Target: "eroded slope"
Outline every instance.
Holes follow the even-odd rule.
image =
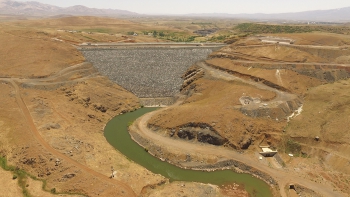
[[[268,145],[278,148],[282,163],[275,165],[273,160],[269,160],[268,164],[278,168],[286,168],[291,173],[303,174],[303,177],[325,185],[331,184],[337,191],[348,193],[350,192],[346,186],[349,178],[348,131],[348,90],[349,66],[345,60],[349,53],[346,47],[322,46],[299,46],[261,43],[254,38],[248,38],[214,53],[205,61],[189,69],[184,76],[184,84],[181,92],[184,97],[183,102],[177,106],[171,107],[153,116],[148,123],[149,128],[163,135],[176,139],[213,144],[219,146],[227,146],[236,149],[248,149],[247,155],[251,156],[260,151],[259,145]],[[273,105],[276,100],[285,101],[286,105]],[[253,113],[247,113],[247,108],[252,109]],[[287,154],[294,154],[297,158],[291,157]]]

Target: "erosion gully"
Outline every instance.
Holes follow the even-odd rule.
[[[143,166],[154,173],[162,175],[172,181],[178,181],[195,182],[208,183],[221,186],[225,184],[236,183],[244,186],[245,190],[252,196],[259,197],[271,197],[272,195],[269,185],[263,181],[249,174],[237,173],[231,170],[224,170],[210,171],[212,172],[183,169],[158,159],[151,155],[135,142],[131,138],[128,132],[128,125],[141,116],[159,108],[142,108],[135,111],[117,116],[110,121],[105,127],[104,134],[108,142],[124,155],[135,162]]]

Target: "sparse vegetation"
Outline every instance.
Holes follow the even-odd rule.
[[[295,155],[296,156],[300,156],[301,152],[301,145],[297,142],[291,139],[289,139],[286,141],[285,148],[285,152],[287,153],[291,153]]]
[[[231,36],[229,35],[217,35],[219,36],[214,36],[209,39],[208,41],[213,42],[223,42]]]
[[[49,191],[54,194],[56,193],[56,188],[53,188]]]
[[[128,122],[128,126],[131,126],[133,123],[133,121],[129,121],[131,122]]]
[[[320,31],[333,33],[342,34],[348,34],[350,30],[350,28],[346,26],[326,26],[304,25],[276,25],[268,24],[246,23],[242,23],[237,25],[234,29],[235,30],[239,32],[246,33],[254,34],[271,33],[306,33],[316,31]]]
[[[18,185],[21,187],[23,196],[25,197],[29,197],[31,196],[29,192],[26,187],[26,181],[28,178],[29,177],[35,180],[40,180],[35,177],[29,174],[23,170],[7,164],[7,161],[5,157],[0,157],[0,165],[4,170],[9,171],[12,173],[13,173],[13,180],[18,179]],[[39,181],[44,181],[42,180],[41,180]]]
[[[247,23],[243,23],[236,26],[235,29],[236,30],[240,32],[256,34],[263,33],[302,33],[315,31],[317,30],[315,27],[311,26],[302,26],[282,25],[271,25],[263,24]]]
[[[297,58],[312,63],[319,61],[326,62],[327,56],[336,56],[336,49],[329,51],[320,47],[311,50],[306,47],[300,50],[295,46],[284,47],[266,46],[259,47],[261,41],[256,37],[248,37],[252,34],[265,33],[281,33],[281,35],[271,35],[278,37],[291,37],[296,40],[295,45],[321,45],[342,46],[342,55],[339,61],[349,61],[345,50],[349,42],[349,38],[343,35],[328,34],[323,32],[344,33],[350,29],[347,27],[335,26],[297,25],[279,25],[243,23],[232,30],[234,23],[228,22],[224,25],[217,22],[192,20],[176,20],[160,19],[156,22],[134,23],[109,19],[100,19],[95,22],[88,17],[73,17],[68,21],[52,20],[59,24],[66,24],[57,30],[58,26],[40,26],[37,30],[38,21],[30,26],[33,30],[23,28],[25,32],[18,28],[10,31],[8,26],[3,26],[3,51],[7,53],[3,66],[4,76],[18,78],[24,73],[29,73],[34,77],[44,77],[57,72],[66,67],[84,61],[75,47],[70,47],[71,43],[78,44],[84,42],[161,42],[167,40],[175,42],[223,42],[234,45],[218,52],[222,54],[232,52],[233,56],[218,55],[216,59],[210,59],[226,70],[232,68],[232,72],[239,73],[283,86],[300,97],[305,104],[301,115],[290,121],[291,126],[285,126],[286,120],[281,118],[275,119],[252,118],[238,110],[239,100],[244,93],[252,97],[262,96],[261,101],[267,102],[275,98],[275,94],[255,88],[242,82],[216,80],[215,71],[202,74],[203,70],[196,69],[189,79],[194,80],[183,92],[186,97],[184,105],[179,105],[152,120],[161,128],[174,128],[190,121],[210,124],[215,131],[229,140],[228,145],[233,144],[232,149],[250,143],[248,154],[255,148],[260,137],[266,134],[266,143],[271,146],[280,145],[278,149],[283,159],[289,157],[282,152],[291,153],[300,158],[290,159],[287,169],[292,169],[297,166],[296,162],[302,160],[305,164],[296,180],[306,175],[311,159],[303,159],[302,157],[322,158],[318,166],[317,162],[311,166],[317,167],[322,166],[325,172],[334,163],[346,162],[339,157],[342,153],[337,143],[348,146],[347,135],[348,122],[347,117],[349,101],[347,90],[348,81],[343,81],[341,86],[337,83],[321,86],[325,88],[324,93],[312,75],[305,77],[303,72],[295,73],[301,69],[309,72],[307,64],[300,66],[296,63],[292,70],[282,64],[260,65],[258,60],[284,62],[300,62]],[[127,84],[141,79],[133,80],[122,73],[114,74],[109,69],[121,64],[118,72],[124,69],[133,76],[140,73],[151,80],[143,84],[154,84],[154,76],[160,76],[166,81],[165,85],[156,85],[156,90],[146,89],[145,85],[141,87],[144,94],[157,91],[163,94],[173,78],[181,76],[182,72],[177,76],[171,66],[164,67],[163,62],[185,61],[186,58],[192,59],[198,56],[191,51],[201,51],[200,46],[193,50],[179,49],[180,55],[175,57],[173,52],[165,53],[166,50],[120,50],[121,56],[105,53],[106,61],[102,62],[100,58],[92,57],[105,65],[104,70],[118,77]],[[64,99],[54,99],[65,97],[60,91],[52,92],[48,90],[37,91],[28,88],[21,93],[28,104],[32,98],[38,98],[27,108],[32,112],[38,108],[35,104],[42,101],[40,96],[44,95],[48,103],[46,107],[53,111],[53,106],[57,106],[57,113],[71,115],[70,121],[61,119],[62,131],[57,132],[57,139],[64,140],[63,136],[74,131],[74,135],[85,143],[95,147],[95,151],[108,150],[109,145],[103,146],[96,136],[85,137],[87,132],[102,127],[106,120],[100,117],[101,112],[93,111],[87,120],[85,111],[90,109]],[[127,107],[115,108],[108,102],[103,102],[104,97],[91,95],[91,90],[96,91],[100,89],[107,92],[113,92],[109,85],[92,84],[99,82],[100,76],[83,83],[76,84],[74,91],[80,99],[88,95],[93,106],[95,101],[104,104],[108,110],[105,114],[112,115],[134,110],[140,105],[136,101]],[[6,159],[0,164],[8,169],[6,179],[17,184],[22,188],[24,196],[30,196],[32,179],[39,180],[22,170],[6,165]],[[138,187],[143,188],[146,184],[159,182],[152,176],[139,177],[135,175],[144,174],[142,169],[123,161],[118,168],[125,170],[124,174],[130,175],[129,183],[138,179]],[[18,107],[16,102],[11,103],[6,99],[13,99],[4,96],[2,116],[7,125],[23,125],[27,123],[14,124],[7,117],[22,117],[14,109]],[[16,129],[10,128],[9,132],[20,139],[15,146],[25,146],[29,138],[19,127]],[[38,113],[32,113],[36,125],[44,125],[46,121],[58,122],[58,116],[50,116],[40,117]],[[46,190],[46,180],[42,180],[43,189],[54,194],[68,190],[63,186],[50,185]],[[218,31],[208,34],[196,34],[195,30],[213,28],[219,24]],[[113,152],[106,164],[106,166],[124,158]],[[245,57],[254,63],[251,67],[249,62],[239,65],[234,62],[236,57]],[[76,189],[89,195],[99,191],[89,187]],[[48,180],[58,180],[62,175],[55,169]],[[12,95],[12,90],[7,84],[3,84],[5,95]],[[28,154],[35,154],[41,151],[41,147],[35,145]],[[334,161],[325,159],[326,152],[336,152],[332,156]],[[25,165],[25,169],[35,173],[37,166]],[[281,81],[276,80],[276,66],[280,69]],[[85,31],[67,31],[78,26]],[[22,44],[17,53],[12,44]],[[135,61],[135,57],[150,57],[150,64],[147,58]],[[102,161],[99,154],[95,154],[95,162]],[[20,157],[10,159],[15,163],[21,162]],[[336,168],[326,173],[333,175],[338,172]],[[67,130],[66,125],[82,125]],[[128,96],[113,98],[129,101]],[[324,59],[312,59],[316,53]],[[122,57],[133,57],[132,61],[120,59]],[[140,72],[140,63],[148,63]],[[340,72],[339,78],[347,78],[344,72]],[[310,74],[321,69],[312,67]],[[84,185],[90,185],[90,180],[84,179]],[[268,110],[273,115],[281,112]],[[309,146],[320,151],[309,151]],[[349,179],[338,179],[347,184]],[[97,170],[98,166],[91,165],[92,170]],[[320,141],[314,140],[315,136],[320,136]],[[72,163],[64,162],[62,168]],[[265,104],[262,109],[267,109],[270,105]],[[179,91],[179,86],[170,90]],[[126,36],[136,33],[140,36]],[[160,65],[147,69],[156,63]],[[267,163],[274,169],[274,163]],[[325,65],[321,71],[329,69]],[[129,127],[134,122],[127,122]],[[306,32],[302,34],[285,34]],[[9,148],[14,146],[10,141]],[[21,191],[16,184],[17,192]],[[327,146],[328,142],[332,142],[331,146]],[[136,20],[150,20],[148,19],[132,19]],[[81,145],[80,151],[85,151]],[[254,168],[255,162],[250,163]],[[53,42],[46,42],[52,38]],[[317,87],[317,91],[310,90]],[[70,94],[64,90],[63,94]],[[111,109],[118,109],[114,113]],[[252,136],[245,139],[241,137]],[[79,174],[83,179],[85,175]],[[19,153],[14,150],[13,154]],[[9,105],[8,110],[5,105]]]
[[[39,179],[37,177],[30,174],[22,169],[20,169],[18,168],[7,164],[7,159],[4,157],[0,156],[0,167],[6,171],[10,171],[13,175],[12,180],[18,179],[18,184],[22,190],[22,193],[24,197],[30,197],[32,196],[28,190],[29,184],[27,184],[27,179],[30,178],[36,181],[40,181],[44,184],[42,184],[42,189],[47,192],[50,192],[54,194],[79,194],[77,193],[69,193],[65,192],[61,193],[57,193],[56,188],[52,188],[51,190],[46,189],[47,182],[45,181],[47,180]]]

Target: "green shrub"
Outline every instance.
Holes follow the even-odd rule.
[[[294,140],[289,139],[286,144],[286,148],[285,149],[286,153],[292,153],[297,156],[299,156],[301,151],[301,146],[298,142],[292,141]]]
[[[128,127],[132,125],[133,123],[133,121],[129,121],[131,122],[128,122]]]

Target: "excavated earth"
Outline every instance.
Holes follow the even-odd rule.
[[[348,62],[338,60],[350,56],[349,51],[345,47],[311,46],[292,46],[259,44],[258,47],[256,41],[252,47],[248,44],[239,46],[234,44],[212,53],[207,60],[195,64],[185,72],[181,89],[182,102],[175,106],[165,109],[151,117],[148,123],[148,128],[162,136],[178,140],[184,140],[193,143],[203,143],[231,148],[240,151],[250,157],[261,151],[259,145],[267,145],[280,150],[276,158],[277,164],[272,159],[265,164],[285,169],[291,173],[298,173],[304,178],[334,187],[334,191],[339,191],[349,194],[350,190],[345,185],[350,179],[349,168],[347,164],[350,160],[348,153],[349,148],[347,127],[349,122],[342,119],[350,117],[347,111],[348,105],[347,86],[350,73]],[[169,149],[158,147],[139,136],[137,142],[144,143],[149,147],[154,147],[154,154],[179,165],[199,166],[195,164],[184,164],[180,161],[186,160],[186,155],[166,153]],[[221,158],[205,158],[206,164],[217,166]],[[302,190],[311,196],[317,195],[305,188]],[[294,153],[297,157],[292,159],[288,153]],[[342,114],[340,120],[336,113]]]

